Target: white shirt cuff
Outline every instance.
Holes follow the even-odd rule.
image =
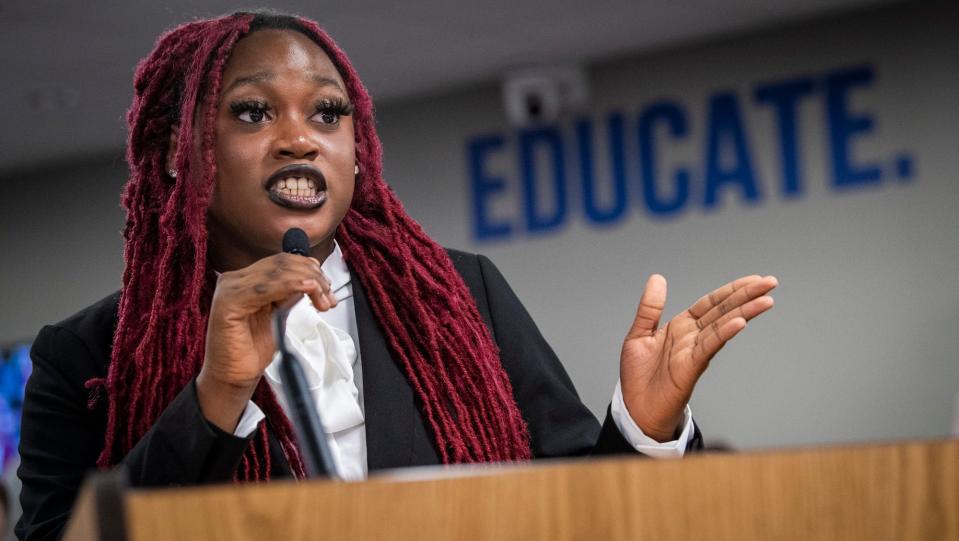
[[[611,403],[611,415],[618,429],[623,436],[638,452],[654,458],[679,458],[684,455],[688,442],[694,435],[694,426],[692,422],[691,412],[688,403],[684,410],[683,430],[676,440],[661,443],[649,437],[637,426],[627,410],[622,394],[621,383],[617,380]]]
[[[264,419],[265,415],[259,407],[252,401],[248,401],[243,413],[235,429],[233,434],[238,437],[245,438],[250,436],[256,429],[260,421]]]

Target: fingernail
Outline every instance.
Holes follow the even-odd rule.
[[[308,288],[314,288],[318,286],[318,284],[316,280],[312,279],[305,279],[301,281],[302,286]]]

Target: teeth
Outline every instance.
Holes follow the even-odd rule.
[[[318,192],[315,190],[307,189],[299,190],[301,189],[281,188],[283,189],[274,190],[282,194],[302,197],[315,196]]]
[[[318,191],[316,183],[313,179],[301,177],[290,177],[281,179],[274,184],[273,190],[287,196],[302,197],[311,197],[316,196]]]

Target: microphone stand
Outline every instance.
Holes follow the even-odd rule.
[[[306,375],[300,361],[293,352],[288,350],[285,340],[287,317],[290,309],[279,309],[273,315],[273,331],[280,357],[279,368],[285,397],[290,409],[290,416],[301,450],[307,478],[326,477],[334,479],[341,479],[325,436],[325,432],[307,383]]]

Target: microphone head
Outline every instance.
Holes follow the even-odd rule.
[[[310,246],[307,234],[301,228],[290,228],[285,233],[282,240],[282,251],[288,253],[305,256],[309,256]]]

